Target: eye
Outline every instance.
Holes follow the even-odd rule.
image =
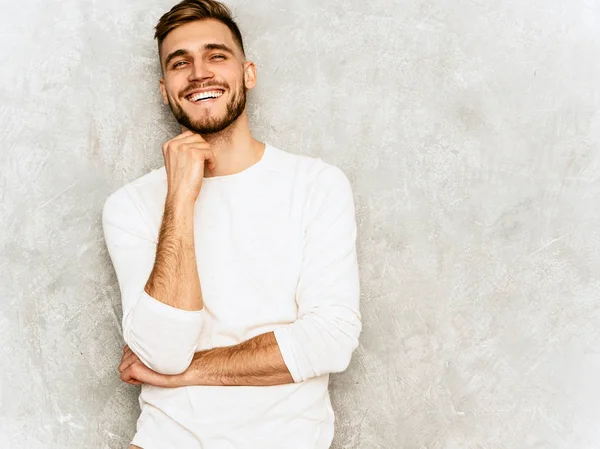
[[[184,61],[180,61],[176,62],[173,66],[173,68],[174,68],[178,67],[179,64],[184,63],[186,62]]]
[[[221,54],[216,54],[211,56],[211,59],[219,58],[221,59],[225,59],[225,56]]]

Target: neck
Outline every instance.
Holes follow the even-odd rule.
[[[215,170],[209,170],[206,165],[204,177],[224,176],[238,173],[253,165],[261,159],[265,148],[265,144],[255,139],[252,135],[249,128],[246,112],[244,111],[231,125],[219,133],[201,135],[211,147],[216,159],[217,163]],[[182,126],[182,131],[188,130]]]

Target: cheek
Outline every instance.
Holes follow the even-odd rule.
[[[184,92],[188,85],[185,81],[180,80],[175,77],[171,76],[169,80],[164,83],[164,89],[167,95],[172,99],[178,99],[183,91]]]

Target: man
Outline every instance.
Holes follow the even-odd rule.
[[[140,397],[141,412],[132,446],[148,449],[319,449],[331,447],[334,419],[328,392],[328,374],[345,370],[358,343],[361,326],[359,307],[359,285],[355,246],[356,230],[354,205],[350,183],[340,169],[317,158],[294,155],[251,137],[246,110],[246,91],[256,86],[256,66],[245,58],[242,37],[226,6],[212,0],[185,0],[163,16],[155,28],[163,76],[159,85],[164,104],[168,104],[184,132],[163,144],[164,165],[112,193],[103,207],[103,226],[107,247],[117,275],[122,299],[125,348],[119,370],[123,381],[142,386]]]

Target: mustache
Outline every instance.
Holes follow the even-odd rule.
[[[182,96],[185,97],[190,93],[195,90],[198,89],[215,88],[219,88],[225,90],[229,87],[225,84],[217,83],[212,83],[208,84],[202,84],[192,85],[188,87],[185,92]]]

